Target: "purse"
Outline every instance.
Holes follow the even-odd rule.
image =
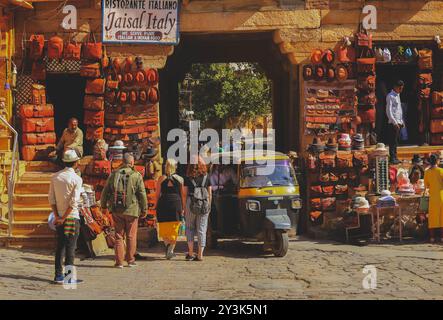
[[[88,38],[88,42],[84,43],[82,46],[82,58],[86,60],[93,61],[99,61],[101,60],[103,56],[103,52],[102,43],[98,42],[96,42],[95,36],[93,32],[90,32]]]
[[[357,72],[361,74],[370,74],[374,75],[375,73],[375,67],[376,59],[374,58],[361,58],[357,59]]]
[[[81,43],[73,42],[70,40],[66,43],[63,54],[65,60],[70,60],[79,61],[81,58],[81,51],[82,45]]]
[[[443,133],[443,119],[438,119],[436,120],[431,120],[430,127],[430,132],[433,133]]]
[[[428,49],[423,49],[418,51],[418,66],[420,70],[432,70],[433,66],[433,55],[432,50]]]

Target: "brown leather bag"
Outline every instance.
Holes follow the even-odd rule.
[[[337,167],[340,168],[349,168],[353,167],[353,157],[352,153],[344,151],[338,151],[337,154]]]
[[[372,49],[372,34],[368,33],[368,31],[364,28],[362,24],[360,22],[358,34],[357,32],[355,36],[356,40],[356,44],[358,47],[369,48],[367,49]]]
[[[22,121],[22,132],[25,133],[35,133],[46,132],[55,131],[54,120],[54,118],[50,117],[52,118],[23,118]]]
[[[43,145],[26,145],[21,148],[23,160],[28,161],[41,161],[48,160],[48,157],[51,152],[55,151],[55,145],[53,144],[47,144]]]
[[[35,60],[32,65],[31,78],[36,81],[44,81],[46,78],[46,66],[43,60]]]
[[[86,60],[93,61],[99,61],[101,60],[103,56],[103,52],[102,43],[100,42],[96,42],[95,36],[93,32],[91,32],[88,38],[88,42],[84,43],[82,47],[82,58]]]
[[[83,107],[87,110],[100,111],[104,110],[104,99],[102,96],[86,95],[85,94]]]
[[[368,155],[366,152],[362,151],[354,151],[353,154],[353,163],[355,167],[361,167],[368,166],[369,162]]]
[[[101,75],[101,71],[100,64],[98,63],[85,63],[81,65],[80,74],[80,76],[88,78],[99,78]]]
[[[22,141],[23,145],[32,145],[51,144],[55,144],[56,142],[56,136],[55,132],[47,132],[45,133],[26,133],[22,135]]]
[[[336,155],[332,153],[328,153],[322,152],[324,153],[320,153],[319,157],[320,167],[323,169],[331,169],[336,167]]]
[[[72,60],[79,61],[81,58],[81,52],[82,44],[75,41],[74,42],[70,40],[65,44],[65,46],[63,54],[65,60]]]
[[[119,83],[120,85],[119,81],[115,80],[107,80],[106,83],[106,88],[110,89],[111,90],[118,90],[119,88]]]
[[[103,177],[108,177],[111,173],[111,162],[107,160],[94,160],[87,165],[85,169],[85,173],[90,176]]]
[[[39,84],[33,84],[31,88],[31,96],[30,103],[34,105],[45,105],[46,103],[46,91],[44,86]]]
[[[105,133],[112,134],[118,134],[122,135],[129,134],[135,134],[142,133],[148,131],[155,131],[151,126],[147,126],[141,125],[139,126],[138,126],[127,128],[113,128],[109,127],[105,128]]]
[[[38,105],[24,104],[26,105],[21,105],[19,108],[19,116],[22,118],[36,118],[49,117],[53,117],[54,115],[54,108],[52,104],[42,105]]]
[[[63,41],[62,37],[54,36],[50,38],[48,42],[47,55],[49,59],[61,59],[63,56]]]
[[[86,140],[91,141],[97,140],[99,139],[103,139],[104,133],[104,128],[102,127],[94,127],[88,126],[86,129]]]
[[[418,66],[420,70],[432,70],[433,66],[433,54],[432,50],[428,49],[423,49],[418,51]]]
[[[430,135],[431,141],[430,141],[432,145],[443,145],[443,133],[439,133],[435,134],[432,134]]]
[[[432,94],[432,102],[434,105],[443,106],[443,91],[433,91]]]
[[[44,48],[44,42],[45,40],[44,35],[39,35],[35,34],[30,36],[30,43],[29,58],[32,60],[37,60],[41,59],[43,54]]]
[[[129,98],[131,106],[132,105],[136,105],[138,101],[138,92],[135,90],[131,90],[129,94]]]
[[[435,134],[436,133],[443,133],[443,119],[440,119],[436,120],[431,120],[430,127],[430,132]]]
[[[431,108],[431,119],[442,119],[443,117],[443,105],[441,106],[436,106]]]
[[[104,116],[105,112],[103,111],[95,111],[85,110],[84,115],[84,124],[86,125],[95,127],[104,126]]]
[[[375,74],[375,68],[376,58],[361,58],[357,59],[357,69],[358,73],[369,74]]]
[[[86,87],[85,92],[87,94],[95,94],[99,95],[104,94],[105,90],[105,80],[100,78],[96,78],[98,79],[88,79],[86,83]]]

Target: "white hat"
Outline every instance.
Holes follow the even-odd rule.
[[[386,147],[384,143],[377,143],[375,151],[387,151]]]
[[[124,142],[120,140],[117,140],[115,141],[113,146],[109,147],[109,149],[118,149],[122,150],[127,148],[124,146]]]
[[[63,156],[62,161],[68,163],[74,162],[80,160],[80,159],[77,154],[75,150],[68,150],[64,152]]]
[[[382,197],[391,196],[391,192],[388,190],[383,190],[381,193],[381,195]]]

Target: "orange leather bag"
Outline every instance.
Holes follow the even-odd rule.
[[[37,60],[41,59],[43,54],[44,48],[44,39],[45,41],[44,35],[40,35],[34,34],[35,35],[31,35],[30,39],[29,58],[32,60]]]
[[[85,92],[87,94],[95,94],[99,95],[104,94],[105,90],[105,80],[100,78],[96,78],[98,79],[88,79],[86,83],[86,87]]]
[[[85,110],[84,115],[84,124],[90,126],[96,127],[103,126],[104,124],[104,116],[105,112],[103,111],[95,111]]]
[[[107,160],[94,160],[86,166],[85,171],[86,174],[91,176],[102,177],[108,177],[111,173],[111,162]]]
[[[101,71],[100,64],[98,63],[85,63],[81,65],[80,72],[80,76],[88,78],[99,78],[101,75]]]
[[[430,132],[435,134],[436,133],[443,133],[443,119],[440,119],[436,120],[431,120],[430,127]]]
[[[33,84],[31,90],[31,96],[30,103],[34,105],[45,105],[46,103],[46,94],[45,87],[42,85],[37,84]]]
[[[52,118],[23,118],[22,121],[22,132],[25,133],[35,133],[46,132],[55,131],[54,120],[54,118],[50,117]]]
[[[48,160],[48,157],[51,152],[55,151],[55,145],[53,144],[46,144],[42,145],[26,145],[21,148],[23,160],[28,161],[41,161]]]
[[[53,117],[54,115],[54,108],[52,104],[41,105],[37,105],[25,104],[26,105],[21,105],[19,108],[19,116],[22,118],[36,118],[49,117]]]
[[[103,111],[104,109],[104,99],[102,96],[86,95],[85,95],[84,99],[84,103],[83,105],[84,109],[88,110],[97,111]]]
[[[442,106],[443,104],[443,91],[433,91],[432,94],[432,103],[435,105]]]
[[[32,145],[51,144],[55,144],[56,142],[56,136],[55,132],[47,132],[45,133],[26,133],[22,135],[22,141],[23,145]]]
[[[64,50],[64,59],[67,60],[77,60],[77,61],[81,59],[81,51],[82,45],[81,43],[73,42],[69,41],[71,42],[66,43]]]
[[[86,129],[86,134],[85,136],[86,140],[91,141],[97,140],[99,139],[103,139],[104,133],[104,128],[102,127],[94,127],[88,126]]]
[[[89,35],[88,42],[84,43],[82,47],[82,58],[86,60],[93,61],[99,61],[101,60],[103,56],[103,52],[102,43],[96,41],[95,36],[93,32],[92,31]]]
[[[47,54],[49,59],[61,59],[63,56],[63,41],[62,37],[54,36],[49,39],[48,43]]]

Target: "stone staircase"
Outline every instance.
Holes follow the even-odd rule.
[[[57,171],[57,167],[47,162],[34,162],[26,162],[25,172],[18,180],[15,186],[14,199],[14,214],[12,228],[12,237],[8,238],[7,242],[7,246],[20,247],[43,248],[52,248],[54,244],[55,236],[54,232],[49,229],[47,223],[47,219],[51,209],[48,200],[48,194],[51,177],[53,173]]]

